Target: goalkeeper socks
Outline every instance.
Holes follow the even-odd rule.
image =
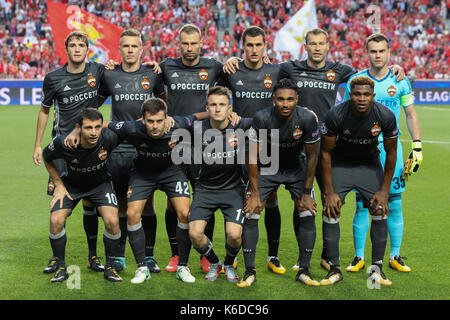
[[[97,245],[98,223],[98,218],[97,213],[95,207],[91,207],[83,206],[83,226],[86,234],[88,246],[89,253],[89,257],[97,256],[97,251],[96,253]]]
[[[387,240],[388,232],[387,219],[380,216],[372,216],[372,223],[370,233],[372,244],[372,264],[378,264],[382,261],[384,257]]]
[[[67,241],[66,233],[64,227],[63,230],[59,233],[54,235],[49,232],[49,237],[54,257],[58,258],[57,263],[57,267],[65,267],[65,249]]]
[[[127,225],[128,234],[129,242],[131,247],[138,267],[142,267],[146,265],[145,258],[145,234],[140,221],[139,223],[133,226]]]
[[[363,207],[363,202],[361,196],[356,192],[356,206],[354,215],[353,220],[353,239],[355,251],[355,256],[363,257],[365,252],[365,246],[367,234],[369,230],[370,224],[369,214],[368,209]]]
[[[243,253],[244,261],[246,269],[255,269],[255,260],[256,248],[259,236],[258,219],[253,219],[253,215],[251,219],[245,218],[243,226],[242,241]]]
[[[403,233],[403,224],[402,203],[401,194],[396,194],[389,197],[389,214],[387,219],[389,236],[390,240],[390,256],[400,256],[400,249],[402,241]]]
[[[305,211],[299,214],[299,231],[297,235],[297,239],[299,248],[299,266],[302,267],[309,268],[312,254],[315,243],[316,235],[316,231],[315,218],[309,211]]]
[[[157,219],[156,214],[155,212],[147,213],[144,212],[141,217],[142,221],[142,225],[144,230],[146,242],[145,245],[145,255],[148,256],[153,256],[154,254],[154,247],[156,239],[157,223]]]
[[[172,254],[172,256],[178,255],[178,251],[176,233],[177,220],[177,216],[176,212],[171,209],[167,208],[166,207],[165,215],[165,219],[166,229]]]
[[[280,236],[281,228],[281,217],[278,205],[278,201],[266,205],[265,210],[265,215],[264,220],[267,233],[268,251],[268,256],[278,256],[278,252]]]
[[[340,230],[339,219],[330,219],[323,214],[323,232],[324,244],[326,248],[326,256],[329,263],[335,266],[340,266],[339,257],[339,248]]]

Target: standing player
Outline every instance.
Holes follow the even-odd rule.
[[[237,64],[237,70],[232,74],[225,73],[221,80],[220,84],[231,89],[233,101],[233,111],[242,117],[253,117],[257,111],[273,106],[273,88],[278,82],[280,78],[281,67],[277,64],[264,64],[263,58],[266,47],[265,31],[257,26],[251,26],[244,31],[242,37],[242,43],[245,54],[245,59]],[[278,205],[277,193],[273,192],[266,201],[264,220],[267,232],[268,250],[268,268],[275,273],[283,274],[287,271],[281,264],[278,257],[278,253],[281,225],[281,217]],[[246,167],[244,175],[247,180],[248,178]]]
[[[134,29],[127,29],[120,36],[120,45],[119,49],[123,62],[113,70],[105,70],[104,74],[100,81],[99,97],[102,104],[109,95],[111,99],[111,121],[134,121],[141,117],[141,107],[143,102],[154,95],[166,99],[161,77],[154,72],[150,67],[141,65],[142,43],[140,32]],[[119,205],[119,219],[122,233],[121,246],[121,251],[116,259],[115,267],[119,271],[126,268],[125,259],[125,252],[127,232],[127,217],[126,213],[127,207],[127,194],[129,175],[133,168],[133,160],[136,155],[136,149],[129,142],[125,141],[113,151],[108,164],[108,170],[112,176],[113,182]],[[157,227],[156,215],[153,206],[153,199],[147,202],[142,215],[142,224],[146,237],[145,258],[150,272],[156,272],[160,271],[153,254]]]
[[[400,108],[404,110],[406,117],[406,122],[412,141],[412,158],[419,166],[423,160],[420,127],[417,115],[414,108],[411,84],[407,78],[399,82],[390,76],[392,71],[387,66],[390,55],[389,41],[387,37],[381,34],[373,34],[366,39],[366,48],[370,64],[370,69],[362,71],[353,76],[367,76],[375,82],[375,100],[391,109],[395,115],[398,127]],[[397,150],[397,162],[389,194],[389,205],[388,226],[390,242],[390,267],[398,271],[407,272],[412,270],[400,259],[400,249],[403,233],[403,220],[401,194],[405,189],[405,181],[403,177],[403,158],[402,145],[398,139]],[[364,208],[361,195],[357,191],[355,213],[353,221],[353,233],[355,249],[355,258],[346,270],[354,273],[364,268],[364,252],[366,236],[369,229],[369,219],[368,210]],[[386,159],[386,152],[380,143],[380,155],[383,165]],[[344,100],[349,100],[350,87],[348,83]],[[381,134],[378,141],[382,141]]]
[[[48,120],[51,106],[55,109],[52,133],[53,138],[70,132],[74,128],[79,111],[89,106],[98,106],[98,95],[99,81],[104,71],[104,66],[93,62],[85,62],[89,44],[89,40],[86,34],[80,31],[74,31],[69,34],[65,40],[65,47],[68,58],[67,64],[61,68],[47,74],[44,79],[43,86],[42,102],[38,116],[33,160],[36,165],[41,165],[41,142]],[[98,218],[95,209],[90,202],[83,199],[83,225],[86,233],[89,251],[88,262],[88,267],[96,271],[104,271],[104,266],[101,265],[96,252],[97,246]],[[68,173],[64,161],[58,160],[54,163],[61,177]],[[56,271],[55,256],[49,262],[48,266],[44,269],[44,273],[52,273]],[[55,185],[52,179],[49,179],[47,194],[52,195]]]
[[[246,269],[244,276],[238,287],[248,287],[256,280],[255,261],[255,255],[258,238],[258,221],[260,212],[266,200],[270,194],[278,189],[283,183],[289,191],[294,202],[300,222],[297,237],[299,249],[300,265],[296,280],[312,286],[318,286],[319,282],[313,279],[309,273],[310,261],[315,242],[316,228],[315,223],[316,203],[312,195],[312,187],[318,159],[318,143],[320,139],[317,118],[313,112],[304,108],[297,106],[298,98],[297,89],[294,81],[287,79],[283,79],[274,88],[273,101],[275,105],[260,111],[255,114],[250,135],[250,151],[248,168],[249,172],[249,197],[245,206],[245,213],[249,215],[244,223],[243,246]],[[258,172],[258,165],[254,158],[256,155],[251,152],[269,145],[276,145],[279,153],[279,168],[277,173],[269,175],[264,175]],[[302,155],[303,149],[306,154],[306,166]],[[261,130],[268,130],[266,140]],[[278,133],[279,141],[272,138]],[[251,145],[256,143],[256,149]]]
[[[194,151],[201,155],[201,163],[198,176],[194,181],[196,186],[192,203],[189,221],[189,232],[194,248],[210,262],[210,269],[205,278],[207,282],[217,280],[220,270],[224,268],[227,280],[236,283],[239,279],[233,266],[235,259],[241,247],[242,225],[244,219],[243,206],[244,202],[245,186],[242,179],[242,168],[243,150],[245,146],[244,131],[251,126],[251,119],[245,117],[236,125],[232,125],[229,119],[231,111],[230,99],[231,93],[229,89],[221,86],[217,86],[207,90],[207,104],[206,109],[209,114],[209,119],[202,120],[201,127],[194,127],[194,143],[198,134],[201,138],[199,145],[194,145]],[[222,268],[222,263],[213,250],[211,242],[204,232],[208,220],[219,208],[224,215],[226,226],[226,255]]]
[[[207,90],[215,85],[222,70],[222,64],[216,60],[207,58],[200,57],[201,47],[202,47],[201,32],[197,26],[190,24],[186,24],[179,31],[179,49],[182,56],[174,59],[168,58],[160,64],[162,70],[164,83],[167,87],[168,101],[168,116],[183,116],[201,112],[206,104],[206,94]],[[175,236],[176,226],[176,214],[168,202],[168,206],[165,214],[167,231],[172,252],[172,256],[166,270],[170,272],[175,272],[176,270],[178,256]],[[192,184],[197,174],[195,165],[187,165],[188,177]],[[206,235],[212,240],[214,224],[214,216],[207,225]],[[209,271],[209,263],[206,258],[201,257],[201,266],[204,271]]]
[[[353,79],[350,83],[350,100],[333,107],[326,116],[325,122],[321,129],[322,133],[321,153],[322,171],[324,188],[323,211],[323,224],[326,253],[330,266],[330,270],[326,277],[319,283],[323,285],[331,285],[343,279],[342,273],[339,266],[339,248],[340,228],[339,223],[341,207],[344,202],[346,194],[354,188],[360,192],[365,207],[370,207],[370,212],[372,216],[371,236],[372,244],[372,262],[370,279],[381,285],[392,285],[391,281],[387,279],[382,270],[382,265],[387,239],[388,194],[395,168],[398,133],[395,116],[390,109],[374,101],[374,81],[366,77],[361,76]],[[384,172],[380,160],[378,146],[378,138],[379,134],[383,134],[383,141],[386,157]]]
[[[49,237],[55,259],[56,272],[50,282],[62,282],[68,278],[65,261],[65,250],[67,239],[65,231],[66,220],[81,198],[88,199],[98,210],[104,221],[105,229],[103,238],[105,249],[106,261],[104,275],[105,279],[114,282],[122,281],[112,265],[115,257],[119,249],[120,231],[118,220],[117,203],[112,185],[107,174],[106,163],[112,149],[116,147],[120,141],[117,135],[108,130],[102,130],[103,117],[97,109],[91,108],[86,108],[81,111],[76,127],[80,129],[81,135],[79,147],[73,150],[65,147],[63,143],[65,135],[56,136],[43,152],[44,163],[55,185],[52,199],[50,205],[51,212]],[[53,161],[61,158],[67,166],[67,173],[61,177]]]
[[[319,121],[319,128],[324,121],[327,113],[335,104],[338,91],[339,85],[347,82],[356,71],[350,66],[335,62],[326,60],[329,50],[329,44],[328,33],[322,29],[315,28],[308,31],[305,36],[305,45],[307,53],[307,59],[303,60],[289,61],[281,64],[282,68],[282,76],[289,78],[295,81],[298,87],[299,101],[299,105],[309,108],[316,113]],[[321,176],[320,161],[316,173],[316,180],[322,194],[323,186]],[[400,66],[394,66],[392,76],[398,72],[397,80],[404,79],[404,73]],[[325,247],[322,252],[321,266],[328,270],[330,268],[325,256]],[[297,232],[298,228],[298,222],[297,215],[294,215],[294,231]],[[297,264],[292,269],[297,270],[298,266]]]

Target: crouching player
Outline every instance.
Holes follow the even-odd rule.
[[[331,285],[343,279],[339,261],[339,247],[340,229],[339,222],[341,207],[348,192],[355,189],[362,195],[364,207],[369,208],[372,219],[370,235],[372,243],[372,262],[370,279],[381,285],[392,285],[391,281],[387,279],[382,270],[382,266],[388,235],[387,215],[389,211],[388,194],[395,168],[397,153],[398,130],[394,113],[389,109],[378,102],[374,102],[374,81],[364,76],[359,76],[350,81],[350,100],[342,103],[329,110],[322,128],[321,160],[324,188],[323,219],[326,254],[329,260],[330,270],[326,277],[319,284],[324,285]],[[383,137],[383,145],[386,152],[386,158],[384,170],[380,160],[380,152],[378,148],[378,137],[381,133]]]
[[[92,202],[102,217],[105,225],[105,229],[103,237],[106,259],[104,278],[113,282],[123,281],[112,266],[119,249],[120,232],[116,197],[111,182],[108,177],[106,169],[106,162],[111,152],[120,142],[119,136],[109,130],[102,130],[103,116],[97,109],[87,108],[81,111],[76,127],[80,130],[81,135],[79,147],[71,149],[64,146],[65,135],[56,137],[43,151],[44,164],[55,184],[54,194],[50,203],[51,214],[50,219],[50,229],[49,236],[53,254],[56,259],[56,271],[50,282],[62,282],[68,278],[65,260],[65,250],[67,239],[64,226],[67,218],[82,198]],[[60,178],[57,170],[52,161],[56,159],[64,159],[68,174]]]

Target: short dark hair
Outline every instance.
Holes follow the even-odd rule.
[[[282,89],[291,89],[295,91],[297,95],[297,86],[295,81],[291,79],[283,79],[280,81],[275,85],[273,91],[275,95],[275,93],[276,91]]]
[[[231,92],[227,87],[221,86],[214,86],[208,90],[206,96],[207,100],[212,95],[220,95],[225,96],[227,97],[229,102],[231,101]]]
[[[263,29],[257,26],[249,26],[251,27],[246,28],[242,35],[242,42],[244,45],[247,36],[254,37],[260,36],[260,34],[263,38],[263,42],[265,43],[266,41],[265,37],[265,33]]]
[[[65,48],[67,49],[69,41],[73,38],[77,39],[81,39],[86,45],[88,48],[89,46],[89,39],[86,33],[82,31],[78,30],[74,31],[73,31],[68,34],[65,40]]]
[[[326,40],[328,43],[328,36],[329,38],[328,32],[320,28],[315,28],[308,30],[305,35],[305,43],[307,43],[308,37],[311,34],[315,35],[324,34],[326,36]]]
[[[91,120],[89,121],[94,121],[100,119],[103,123],[103,116],[101,112],[97,109],[95,108],[89,107],[80,111],[77,123],[80,127],[82,126],[84,119]]]
[[[145,116],[145,113],[150,113],[148,114],[154,115],[161,111],[164,111],[164,115],[167,115],[167,105],[165,101],[160,98],[150,98],[146,100],[142,104],[141,108],[141,112],[143,117]]]
[[[350,86],[351,90],[357,85],[369,85],[373,90],[375,84],[373,80],[368,77],[364,76],[357,76],[350,81]]]
[[[379,42],[385,41],[387,44],[389,49],[390,45],[389,40],[384,34],[378,33],[374,33],[366,38],[365,43],[365,47],[367,51],[368,47],[368,43],[372,41]]]

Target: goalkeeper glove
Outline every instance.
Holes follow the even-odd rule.
[[[418,171],[419,166],[421,165],[423,161],[422,148],[422,144],[420,140],[415,140],[411,143],[412,149],[412,151],[404,165],[403,179],[407,180],[408,176]]]

